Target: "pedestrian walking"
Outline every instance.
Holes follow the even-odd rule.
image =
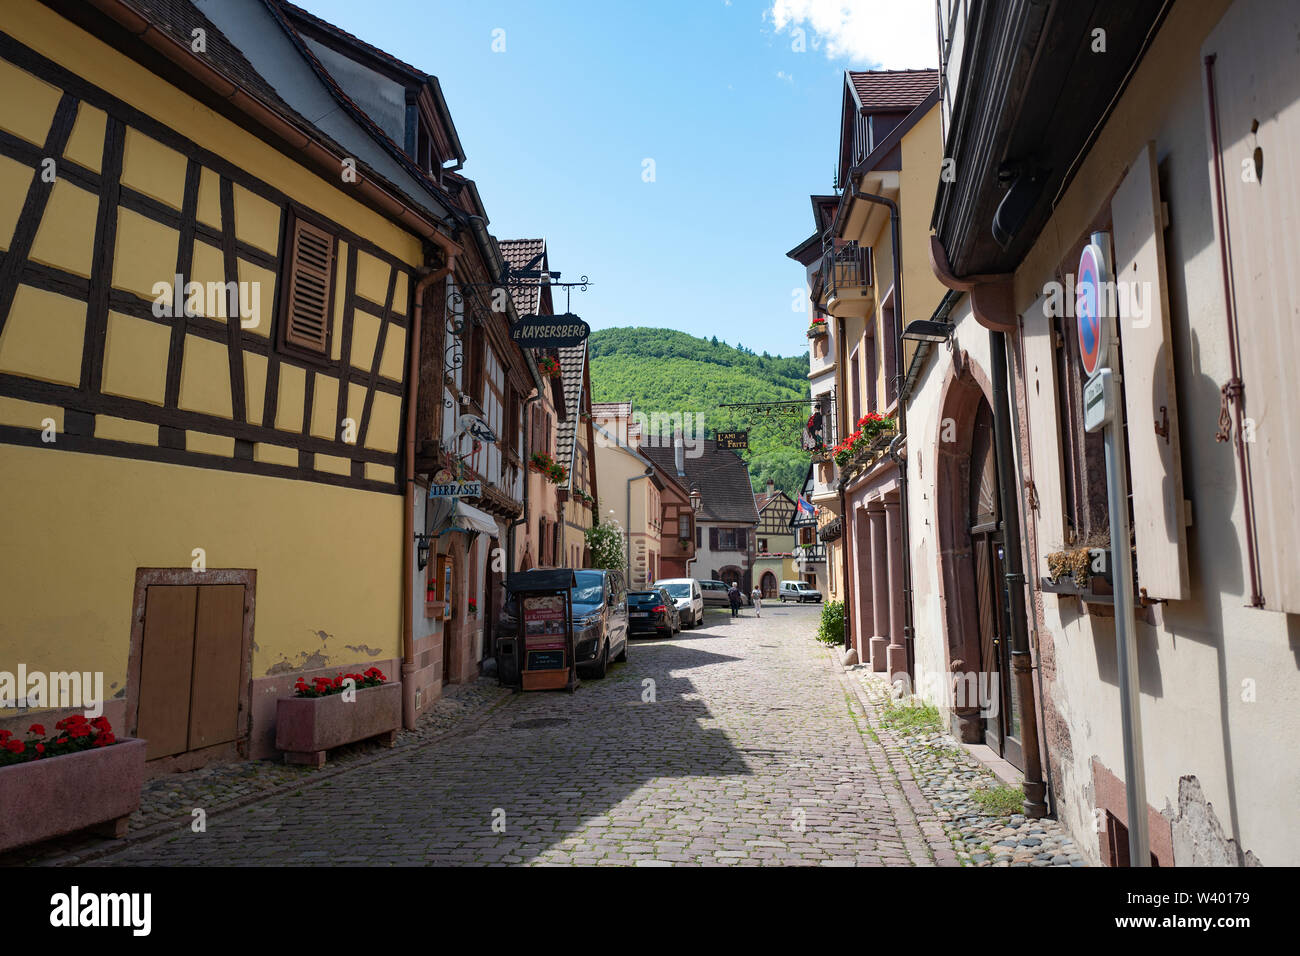
[[[733,583],[729,586],[728,595],[733,619],[739,616],[740,607],[743,599],[742,598],[737,585]]]
[[[760,588],[756,585],[752,588],[751,596],[752,602],[756,612],[756,617],[761,617],[761,600],[762,596]]]

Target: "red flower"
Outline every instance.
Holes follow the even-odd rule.
[[[44,736],[46,732],[42,724],[34,724],[30,726],[28,732],[40,736]]]
[[[43,754],[45,751],[45,747],[43,743],[39,743],[35,745],[35,749],[38,754]]]
[[[77,724],[68,728],[67,732],[68,736],[77,739],[83,738],[89,736],[91,732],[90,728],[84,724]]]
[[[111,727],[110,723],[104,715],[91,720],[91,725],[101,731],[110,731]]]
[[[11,753],[19,754],[23,752],[26,746],[21,741],[15,740],[9,740],[4,745]]]
[[[0,729],[0,744],[2,744],[9,739],[13,735],[9,730]]]

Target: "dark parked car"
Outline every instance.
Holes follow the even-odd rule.
[[[577,585],[571,589],[572,618],[575,646],[575,657],[581,676],[600,678],[605,676],[610,659],[624,663],[627,659],[628,639],[627,595],[622,572],[615,570],[580,569],[573,571]],[[517,632],[517,605],[514,595],[509,595],[496,626],[498,637],[514,637]]]
[[[681,621],[675,602],[663,587],[642,591],[628,591],[627,606],[629,632],[633,635],[648,633],[670,638],[681,630]]]

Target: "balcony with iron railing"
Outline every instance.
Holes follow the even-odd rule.
[[[824,286],[824,308],[830,315],[838,318],[847,317],[865,317],[869,312],[874,300],[873,288],[872,251],[870,247],[861,245],[856,241],[835,239],[826,247],[823,257],[822,271]]]

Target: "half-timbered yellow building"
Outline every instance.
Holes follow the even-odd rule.
[[[185,3],[189,23],[152,14],[150,2],[103,2],[66,15],[34,0],[8,0],[0,9],[0,520],[0,671],[102,673],[107,714],[118,732],[148,738],[150,759],[181,766],[236,752],[260,756],[272,750],[275,702],[298,677],[375,665],[398,680],[402,656],[403,437],[416,273],[439,265],[442,215],[433,177],[396,154],[322,70],[291,30],[264,7],[262,27],[296,50],[295,74],[268,83],[219,26]],[[336,99],[338,116],[318,128],[305,119],[314,97]],[[72,701],[20,699],[24,728],[33,709]]]

